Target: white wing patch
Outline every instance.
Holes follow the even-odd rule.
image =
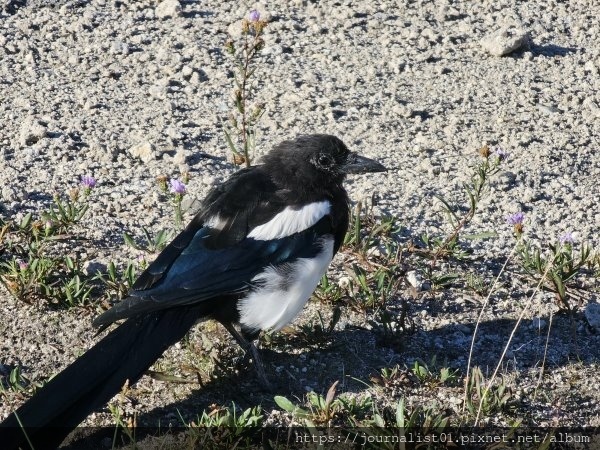
[[[282,238],[305,230],[316,224],[321,218],[330,213],[331,205],[329,201],[321,201],[308,204],[299,209],[295,209],[288,207],[276,215],[268,222],[254,228],[247,236],[259,240],[269,240]]]
[[[240,314],[240,324],[247,328],[254,330],[280,329],[293,320],[299,313],[314,291],[333,258],[333,237],[321,239],[322,250],[315,258],[300,258],[292,263],[277,267],[271,266],[260,274],[254,277],[253,281],[259,281],[265,283],[263,287],[251,293],[239,302],[238,307]]]

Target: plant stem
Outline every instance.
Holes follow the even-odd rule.
[[[176,197],[174,201],[174,216],[176,227],[177,229],[181,229],[182,224],[183,220],[182,208],[181,206],[182,202],[182,198],[181,194],[176,194]]]
[[[479,180],[474,183],[474,189],[471,195],[467,187],[467,191],[471,200],[471,205],[469,211],[455,227],[453,231],[443,242],[438,248],[434,255],[430,264],[430,270],[433,270],[438,259],[446,250],[449,244],[457,237],[459,233],[473,218],[475,216],[477,205],[479,201],[486,182],[488,173],[490,169],[489,161],[487,158],[479,171]]]
[[[247,93],[246,92],[246,88],[248,77],[248,68],[250,63],[251,55],[248,45],[248,35],[245,33],[244,50],[245,58],[242,75],[241,95],[242,131],[242,138],[244,155],[246,167],[250,167],[250,161],[247,134],[247,123],[246,100]]]

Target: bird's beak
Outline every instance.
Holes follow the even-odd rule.
[[[342,167],[342,172],[349,174],[356,174],[374,172],[380,172],[387,171],[386,167],[376,161],[359,155],[355,153],[350,153],[345,164]]]

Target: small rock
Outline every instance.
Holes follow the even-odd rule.
[[[194,73],[193,69],[189,66],[186,65],[185,67],[184,65],[181,71],[182,75],[185,79],[189,79],[192,75]]]
[[[149,88],[149,92],[150,96],[155,98],[158,99],[163,99],[166,97],[167,93],[167,87],[165,83],[161,82],[160,83],[156,83]]]
[[[443,20],[447,21],[451,21],[460,19],[461,15],[459,11],[456,9],[452,7],[448,6],[444,6],[441,11],[441,14],[443,18]]]
[[[180,129],[173,127],[168,127],[165,131],[167,136],[173,140],[179,140],[183,139],[184,136]],[[181,159],[181,155],[179,157],[179,161],[176,161],[176,164],[181,164],[185,162],[185,154],[184,150],[178,150],[175,159],[178,159],[177,154],[182,154],[184,155],[182,161]]]
[[[84,110],[89,110],[96,109],[100,107],[101,107],[101,103],[95,98],[91,97],[87,99],[83,105]]]
[[[149,141],[144,141],[129,148],[128,151],[132,156],[140,159],[144,162],[148,162],[158,158],[154,147]]]
[[[600,331],[600,303],[589,303],[584,310],[584,314],[591,328],[597,331]]]
[[[236,21],[232,23],[228,26],[227,31],[228,35],[235,39],[236,39],[242,36],[242,28],[240,25],[240,21]]]
[[[584,106],[591,112],[592,116],[597,117],[595,118],[600,118],[600,106],[597,105],[599,104],[593,100],[590,96],[583,101],[583,106]]]
[[[98,272],[102,273],[106,273],[107,271],[107,267],[105,264],[88,260],[83,264],[82,269],[85,275],[92,276],[96,275]]]
[[[430,283],[425,280],[422,275],[415,271],[409,271],[406,275],[407,282],[413,287],[419,291],[424,291],[430,289]]]
[[[495,56],[502,56],[507,55],[516,50],[529,44],[529,35],[526,31],[519,27],[513,26],[508,27],[503,27],[494,33],[487,36],[480,41],[480,45],[489,53]]]
[[[165,0],[158,5],[155,9],[155,13],[156,17],[160,19],[177,17],[181,15],[182,7],[178,0]]]
[[[23,146],[29,146],[34,144],[46,136],[47,132],[46,125],[36,119],[32,118],[28,118],[22,123],[19,136],[19,143]]]
[[[117,54],[128,55],[130,52],[129,45],[121,41],[114,41],[111,45],[110,50],[112,54]]]
[[[185,164],[186,160],[186,154],[185,150],[181,149],[180,149],[178,150],[177,150],[173,158],[173,163],[179,166],[180,165]]]
[[[351,282],[351,278],[347,276],[343,276],[339,278],[338,282],[338,286],[343,289],[347,289],[350,286]]]
[[[545,114],[551,115],[557,113],[561,112],[560,111],[557,107],[549,105],[539,104],[538,103],[537,107],[539,111]]]
[[[16,202],[26,200],[28,197],[28,193],[22,187],[14,185],[16,186],[3,186],[0,193],[0,198],[6,201],[11,202]]]

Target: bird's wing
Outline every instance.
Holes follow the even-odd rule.
[[[172,307],[193,304],[217,297],[247,292],[253,286],[253,278],[268,267],[295,261],[299,258],[313,258],[322,251],[322,237],[332,233],[330,216],[325,216],[314,225],[303,231],[274,240],[259,240],[252,238],[246,238],[234,246],[216,249],[206,248],[205,239],[210,234],[210,228],[206,227],[201,228],[170,265],[164,276],[149,289],[131,291],[130,296],[95,319],[94,325],[104,325],[118,320]]]
[[[232,247],[247,236],[249,225],[257,220],[261,220],[267,209],[273,215],[285,207],[278,198],[276,188],[264,174],[256,167],[242,169],[231,176],[228,180],[212,189],[204,200],[200,211],[189,224],[156,258],[137,279],[133,286],[133,291],[142,291],[152,288],[168,273],[171,266],[189,245],[198,246],[201,242],[206,249],[216,249]]]
[[[321,251],[320,237],[332,233],[333,224],[327,208],[317,206],[288,212],[277,198],[276,191],[261,180],[254,179],[253,189],[248,189],[248,184],[244,183],[244,191],[233,195],[236,183],[220,187],[217,193],[211,192],[205,202],[205,208],[161,253],[140,276],[134,285],[129,297],[101,315],[94,321],[94,325],[104,325],[121,319],[175,306],[192,304],[220,296],[243,293],[251,287],[253,278],[269,266],[315,256]],[[289,226],[293,218],[297,226]],[[283,221],[286,226],[275,226]]]

